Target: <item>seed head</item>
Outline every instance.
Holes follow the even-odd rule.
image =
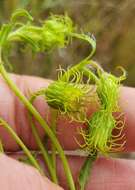
[[[91,154],[93,154],[97,151],[103,153],[101,154],[106,154],[110,152],[114,152],[121,151],[124,145],[125,145],[125,141],[123,141],[123,143],[118,142],[124,139],[124,135],[121,135],[124,126],[124,122],[122,121],[116,121],[112,114],[104,110],[100,110],[102,111],[95,112],[92,117],[88,122],[88,127],[87,131],[85,131],[82,129],[80,130],[80,134],[81,134],[84,140],[84,145],[79,145]],[[113,135],[112,132],[114,128],[117,128],[118,132],[118,134],[117,135]],[[119,128],[118,126],[119,124]]]
[[[69,82],[64,82],[59,80],[55,82],[51,83],[45,92],[46,100],[49,105],[50,106],[54,108],[59,110],[61,113],[66,114],[71,118],[78,121],[84,121],[86,116],[86,113],[88,105],[92,100],[92,98],[94,95],[94,89],[88,85],[82,84],[77,84]]]

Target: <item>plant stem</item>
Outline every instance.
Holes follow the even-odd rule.
[[[52,130],[56,136],[56,121],[58,114],[57,110],[53,109],[51,109],[51,126]],[[56,149],[54,145],[53,146],[53,142],[51,145],[52,149],[52,158],[53,166],[56,174]]]
[[[3,153],[4,153],[4,150],[3,145],[1,139],[0,140],[0,152]]]
[[[33,166],[39,170],[42,175],[43,173],[43,171],[40,166],[36,160],[32,155],[30,151],[28,149],[24,144],[22,141],[17,135],[14,131],[9,125],[8,123],[1,118],[0,119],[0,124],[3,125],[4,129],[5,127],[7,131],[8,129],[9,134],[10,133],[17,143],[22,149],[28,157],[31,162]]]
[[[33,116],[29,115],[31,127],[32,128],[32,132],[36,140],[37,144],[39,147],[42,153],[43,159],[44,159],[49,171],[51,177],[53,182],[57,184],[58,182],[57,177],[55,171],[55,170],[52,165],[51,161],[50,156],[44,146],[38,134],[38,132],[35,126],[33,120],[32,122],[32,117]]]
[[[48,135],[55,146],[57,150],[58,151],[63,164],[64,169],[66,177],[67,177],[67,181],[70,188],[70,190],[75,190],[75,187],[73,179],[70,168],[67,161],[66,157],[63,150],[56,137],[52,131],[46,123],[39,113],[29,101],[18,88],[10,78],[4,67],[2,63],[0,63],[0,72],[2,76],[10,88],[16,95],[26,107],[35,118],[40,124],[44,129],[47,134]]]
[[[80,186],[80,190],[85,190],[85,187],[88,181],[91,174],[92,168],[94,162],[97,158],[97,153],[94,154],[96,155],[89,155],[84,162],[84,163],[80,171],[78,181]]]
[[[45,162],[46,163],[51,176],[52,180],[54,183],[58,184],[58,181],[55,168],[54,167],[52,164],[50,154],[49,156],[48,152],[42,142],[38,133],[37,128],[36,128],[34,123],[32,119],[32,115],[30,113],[29,116],[30,121],[33,134],[36,140],[37,144],[39,147],[42,153],[43,158]],[[33,96],[31,96],[29,101],[33,104],[34,100],[38,97],[37,96],[43,95],[41,94],[44,94],[44,89],[42,89],[38,91],[33,94],[31,95]]]

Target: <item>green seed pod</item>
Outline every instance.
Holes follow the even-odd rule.
[[[86,116],[86,112],[88,105],[92,100],[95,94],[95,91],[92,86],[91,88],[89,85],[66,82],[58,80],[58,81],[51,83],[45,92],[46,100],[49,105],[50,106],[56,109],[60,110],[61,113],[67,114],[70,118],[81,121],[85,121],[84,120]]]

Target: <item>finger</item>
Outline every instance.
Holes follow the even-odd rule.
[[[27,146],[31,148],[31,147],[35,148],[35,144],[32,135],[31,129],[28,118],[28,112],[25,108],[25,107],[14,94],[9,88],[3,80],[4,79],[0,78],[0,117],[6,120],[11,126],[18,135],[24,142]],[[28,77],[16,75],[10,75],[11,78],[18,87],[24,94],[25,95],[29,95],[29,93],[36,90],[46,86],[48,82],[40,78],[32,77]],[[4,146],[5,150],[11,151],[15,151],[20,149],[9,133],[2,127],[0,127],[0,137]],[[46,112],[48,108],[47,104],[43,104],[45,103],[39,99],[38,104],[39,111],[41,112],[43,116],[47,116]],[[38,130],[40,134],[41,138],[44,137],[44,132],[41,127],[40,128],[38,124]],[[34,81],[36,85],[33,84]]]
[[[118,159],[106,158],[98,158],[94,163],[92,169],[91,176],[89,177],[86,189],[87,190],[129,190],[127,189],[134,190],[135,184],[134,175],[135,177],[135,161],[133,160]],[[76,185],[78,186],[78,180],[79,172],[84,162],[85,158],[74,156],[69,156],[68,159],[73,176]],[[68,190],[67,183],[62,164],[61,163],[60,159],[57,158],[57,173],[60,184],[65,190]],[[20,154],[16,154],[16,157],[14,154],[14,158],[18,158]],[[41,161],[42,163],[42,158]]]
[[[30,148],[35,149],[36,147],[31,131],[31,128],[29,124],[28,117],[28,113],[24,106],[13,94],[1,78],[0,93],[0,116],[6,120],[14,129],[22,139],[26,145]],[[127,140],[126,147],[125,151],[135,151],[135,143],[133,140],[135,137],[135,130],[134,126],[135,122],[134,116],[135,108],[134,102],[135,94],[135,89],[126,87],[122,87],[121,92],[120,105],[126,117],[126,123],[127,127],[125,128],[125,132]],[[81,124],[74,122],[70,122],[67,118],[59,117],[57,124],[57,132],[60,142],[64,149],[72,150],[78,148],[78,146],[74,139],[76,137],[81,140],[78,134],[78,128],[81,127]],[[24,94],[28,96],[30,92],[33,92],[43,87],[47,87],[50,82],[49,80],[44,80],[40,78],[24,76],[15,75],[11,75],[12,79]],[[10,150],[11,151],[19,149],[15,142],[7,132],[1,126],[0,130],[0,134],[6,150]],[[48,107],[43,98],[39,97],[35,102],[35,106],[44,118],[49,122],[50,113]],[[42,139],[45,135],[43,129],[37,123],[37,128]],[[91,105],[90,110],[91,115],[96,109],[94,105]]]
[[[135,184],[134,175],[135,177],[135,161],[133,160],[111,159],[99,158],[94,164],[92,170],[91,177],[89,177],[88,183],[86,189],[87,190],[126,190],[131,189],[129,190],[134,190]],[[70,166],[76,183],[77,183],[79,171],[84,161],[82,158],[72,157],[69,159]],[[63,175],[63,169],[59,161],[57,168],[58,166],[58,175],[60,179],[60,184],[64,189],[68,189],[65,177],[65,175]]]
[[[41,176],[37,170],[32,167],[28,166],[8,157],[4,155],[0,154],[0,189],[5,190],[13,189],[16,190],[31,190],[29,189],[36,190],[61,190],[63,189],[54,184],[49,180],[45,177]]]
[[[127,87],[123,87],[122,89],[121,87],[120,102],[120,106],[125,116],[125,122],[126,120],[124,132],[126,137],[126,142],[125,151],[126,151],[130,152],[135,151],[135,140],[134,142],[135,136],[135,115],[134,117],[135,109],[135,88]]]

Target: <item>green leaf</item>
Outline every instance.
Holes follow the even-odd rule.
[[[27,10],[23,9],[18,9],[12,14],[11,18],[11,22],[15,22],[19,19],[18,18],[22,17],[26,17],[29,21],[33,21],[33,17],[31,16]]]
[[[7,40],[7,38],[12,28],[13,27],[9,24],[4,24],[1,29],[0,34],[0,45],[1,47],[4,46]]]
[[[78,180],[80,186],[80,190],[84,190],[85,189],[85,185],[86,185],[88,180],[91,173],[93,162],[96,160],[97,156],[95,155],[93,156],[88,156],[85,161],[80,171],[79,177]]]

